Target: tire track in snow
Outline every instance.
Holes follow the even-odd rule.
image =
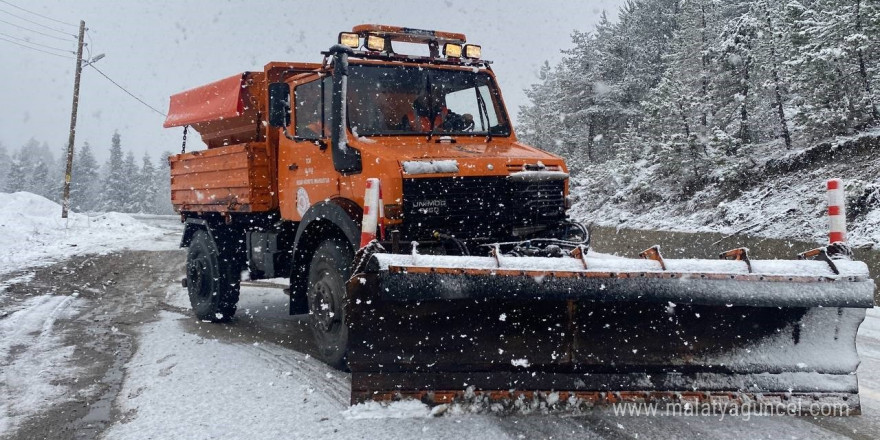
[[[316,393],[329,403],[342,409],[347,408],[350,400],[350,374],[335,369],[308,355],[275,346],[261,344],[246,346],[247,349],[259,357],[267,360],[278,368],[284,373],[289,372],[298,379],[303,380],[306,385],[314,384]]]
[[[28,299],[0,322],[0,396],[0,435],[14,428],[20,421],[49,405],[51,400],[62,397],[66,391],[63,386],[52,384],[60,378],[74,375],[75,369],[68,359],[73,347],[61,347],[61,338],[54,330],[56,320],[67,312],[73,313],[70,306],[75,299],[71,296],[42,295]]]

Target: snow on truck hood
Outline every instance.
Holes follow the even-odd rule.
[[[354,140],[353,145],[360,149],[365,163],[394,162],[399,164],[402,173],[406,176],[438,174],[452,174],[464,176],[503,176],[507,175],[524,180],[561,180],[569,177],[563,159],[538,149],[516,142],[511,142],[505,139],[494,139],[490,142],[470,139],[459,139],[457,143],[428,141],[425,137],[410,138],[370,138],[368,143],[361,138]]]
[[[427,160],[421,160],[401,161],[400,164],[404,175],[437,174],[445,174],[450,173],[455,174],[459,173],[459,164],[458,160],[452,159],[429,159]],[[510,172],[509,178],[513,180],[520,181],[536,182],[541,181],[564,180],[568,178],[569,174],[565,172],[557,170],[552,170],[541,169],[537,170],[523,170]],[[472,164],[469,168],[476,168]],[[487,169],[492,170],[487,164]]]

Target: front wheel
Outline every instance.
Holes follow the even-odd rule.
[[[344,314],[344,303],[346,295],[346,281],[350,278],[353,252],[349,243],[339,239],[327,239],[319,245],[312,259],[309,269],[307,294],[310,312],[310,318],[319,356],[323,361],[332,366],[341,369],[345,369],[348,344],[348,329]]]

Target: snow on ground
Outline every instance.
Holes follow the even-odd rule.
[[[445,438],[499,439],[507,436],[493,425],[489,417],[469,416],[466,424],[456,417],[431,418],[427,407],[419,403],[400,403],[387,408],[368,407],[348,409],[349,377],[306,355],[267,343],[252,344],[232,343],[203,337],[186,331],[186,324],[197,324],[192,317],[163,311],[158,321],[144,327],[137,352],[126,368],[126,380],[117,402],[124,419],[104,433],[105,438],[145,439],[152,438],[238,438],[261,439],[280,438],[315,439]]]
[[[76,347],[63,345],[61,336],[53,328],[56,320],[70,317],[75,314],[78,300],[73,296],[41,295],[26,300],[19,309],[5,316],[0,316],[0,434],[10,430],[26,418],[35,415],[45,407],[75,398],[67,394],[68,387],[58,384],[63,380],[75,377],[76,371],[69,360]]]
[[[178,235],[168,235],[166,230],[148,224],[129,215],[114,212],[90,215],[71,212],[68,219],[61,219],[62,206],[43,197],[28,192],[0,193],[0,271],[0,275],[27,267],[44,266],[78,254],[101,254],[121,249],[148,250],[176,249]]]
[[[851,419],[833,419],[829,422],[844,428],[827,429],[804,417],[745,417],[726,416],[688,417],[617,415],[610,409],[580,414],[537,414],[508,416],[476,414],[454,408],[435,418],[427,406],[412,400],[383,405],[375,402],[348,407],[349,376],[331,368],[301,352],[272,343],[270,334],[256,344],[229,340],[225,326],[198,322],[188,314],[161,312],[159,321],[143,326],[138,351],[126,368],[126,379],[116,403],[123,418],[102,435],[108,439],[184,438],[317,439],[490,438],[494,439],[595,438],[758,438],[784,431],[794,438],[844,438],[839,433],[870,433],[877,413],[876,392],[862,384],[863,416]],[[249,282],[243,291],[240,320],[254,319],[264,331],[273,327],[272,319],[283,319],[287,300],[277,288],[271,289]],[[187,307],[186,290],[176,285],[167,287],[165,301],[177,307]],[[861,330],[880,329],[880,310],[873,308]],[[859,378],[869,375],[875,363],[864,363]]]

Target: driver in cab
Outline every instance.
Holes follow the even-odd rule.
[[[459,115],[449,110],[444,103],[445,99],[437,93],[435,88],[435,93],[422,92],[414,101],[411,109],[403,118],[402,125],[410,130],[419,132],[454,131],[471,131],[474,127],[473,115],[469,114]]]

